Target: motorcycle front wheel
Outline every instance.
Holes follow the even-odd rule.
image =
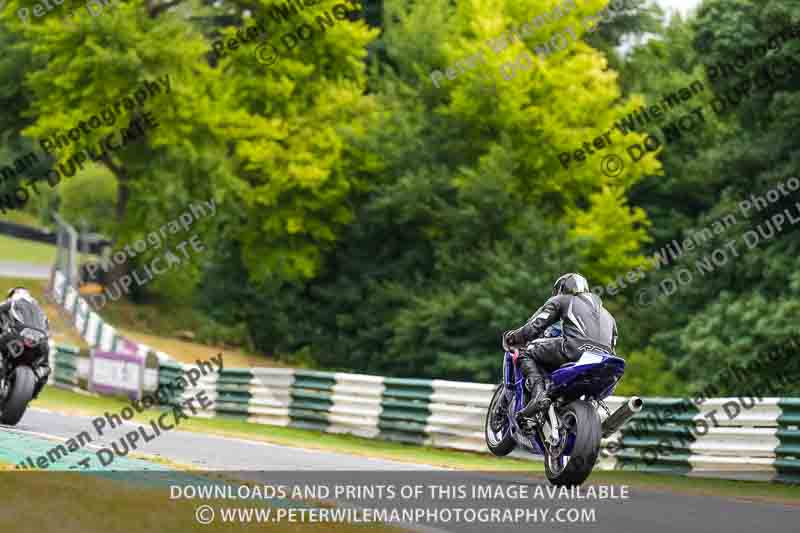
[[[553,485],[564,486],[580,485],[587,479],[591,472],[597,459],[601,442],[601,425],[600,418],[596,410],[589,402],[578,400],[568,404],[561,414],[562,433],[559,445],[555,447],[547,446],[544,459],[546,476]]]
[[[32,369],[26,366],[19,366],[14,370],[6,399],[0,410],[0,423],[7,425],[16,425],[22,417],[32,397],[36,380]]]
[[[492,454],[499,457],[507,455],[513,451],[516,446],[516,442],[511,434],[510,422],[508,418],[507,402],[505,400],[505,386],[501,383],[496,389],[490,402],[486,417],[485,426],[485,438],[487,446]]]

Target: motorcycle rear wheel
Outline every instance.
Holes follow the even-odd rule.
[[[11,382],[5,402],[2,406],[0,413],[0,423],[7,425],[16,425],[22,417],[32,397],[36,380],[32,369],[26,366],[19,366],[14,371]]]
[[[574,442],[568,456],[561,452],[552,453],[548,446],[544,459],[546,476],[553,485],[562,486],[573,486],[582,484],[589,476],[597,459],[601,442],[601,425],[600,418],[596,410],[589,402],[578,400],[571,403],[562,411],[560,419],[567,429],[566,439],[574,435]]]
[[[512,452],[517,445],[511,433],[510,421],[508,419],[507,408],[503,406],[503,402],[505,391],[504,385],[501,382],[496,389],[490,402],[485,421],[485,439],[488,448],[493,455],[500,457],[505,456]],[[492,430],[492,419],[496,416],[503,416],[503,422],[502,428],[498,431]],[[503,411],[498,413],[498,408]]]

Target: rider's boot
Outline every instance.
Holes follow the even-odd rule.
[[[531,391],[531,398],[527,405],[518,413],[518,419],[524,418],[528,418],[541,411],[547,410],[550,406],[551,400],[547,397],[544,380],[539,376],[532,376],[528,378],[527,383]]]

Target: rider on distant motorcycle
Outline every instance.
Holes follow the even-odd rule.
[[[30,294],[24,287],[14,287],[8,291],[7,299],[0,304],[0,350],[4,353],[11,354],[20,347],[12,346],[12,339],[16,339],[16,334],[6,330],[10,321],[9,313],[14,302],[17,301],[25,301],[33,305],[41,315],[43,319],[44,328],[49,330],[49,321],[36,300]],[[33,398],[36,398],[46,383],[51,370],[49,363],[49,355],[48,351],[49,347],[47,343],[42,343],[39,348],[41,352],[40,357],[37,361],[37,367],[33,369],[37,378],[37,382],[33,392]]]
[[[579,359],[582,353],[587,350],[614,353],[617,341],[617,330],[614,318],[603,306],[601,299],[590,292],[587,280],[579,274],[569,273],[558,278],[554,285],[551,297],[521,328],[504,333],[504,344],[510,347],[527,345],[520,353],[519,366],[526,379],[526,384],[531,393],[531,400],[518,414],[519,419],[529,417],[539,411],[549,409],[550,401],[546,393],[542,369],[552,372],[564,364]],[[562,337],[540,338],[547,328],[560,320],[562,321]]]

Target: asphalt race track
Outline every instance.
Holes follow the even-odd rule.
[[[210,470],[230,470],[234,471],[253,470],[357,470],[361,469],[380,470],[422,470],[425,466],[312,450],[305,450],[260,442],[173,430],[141,446],[136,452],[164,458],[179,463]],[[4,431],[13,430],[46,434],[65,439],[73,438],[82,431],[88,431],[93,438],[92,444],[102,447],[110,447],[113,441],[118,441],[126,432],[136,429],[138,425],[127,423],[104,432],[102,438],[97,438],[92,425],[93,417],[79,416],[68,416],[31,408],[15,428],[3,428]]]
[[[448,471],[428,466],[304,449],[250,441],[172,430],[139,447],[136,452],[207,470],[237,471],[237,477],[274,483],[278,479],[299,479],[323,471],[331,482],[356,480],[365,483],[397,479],[438,482],[448,477],[469,483],[548,485],[546,480],[532,481],[517,474],[500,474],[480,472]],[[629,488],[630,498],[625,500],[568,502],[576,508],[595,507],[597,520],[593,523],[570,523],[528,524],[524,530],[559,531],[585,530],[606,533],[664,533],[687,532],[710,533],[787,533],[799,530],[800,505],[794,506],[709,496],[690,495],[633,486]],[[0,427],[6,461],[9,461],[8,443],[16,440],[53,438],[66,440],[85,430],[95,436],[90,417],[66,415],[30,408],[16,428]],[[416,527],[421,531],[521,531],[500,526],[439,524],[434,527]],[[138,426],[125,424],[103,436],[102,440],[95,438],[90,446],[106,446]],[[358,505],[382,502],[363,499]],[[18,452],[24,456],[30,450],[23,447]],[[452,506],[452,502],[442,500],[440,504]]]
[[[0,277],[23,278],[41,280],[49,280],[51,268],[47,266],[36,265],[25,263],[4,260],[0,262]]]

